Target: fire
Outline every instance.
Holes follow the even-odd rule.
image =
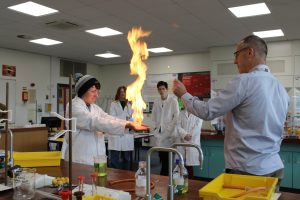
[[[141,124],[143,120],[143,110],[147,107],[142,97],[141,92],[144,82],[146,79],[146,75],[147,67],[143,60],[147,60],[148,56],[147,44],[143,40],[142,42],[140,38],[148,36],[152,33],[151,32],[143,31],[140,26],[139,28],[134,27],[128,34],[127,38],[133,53],[130,65],[130,75],[138,75],[137,79],[131,84],[127,87],[126,94],[127,99],[132,102],[133,116],[134,120],[138,123]]]

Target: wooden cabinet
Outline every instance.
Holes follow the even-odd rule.
[[[13,149],[14,151],[23,152],[47,151],[48,143],[48,129],[45,127],[40,127],[38,128],[16,128],[12,129],[13,137]],[[3,150],[4,148],[4,133],[2,132],[1,131],[0,146]],[[9,149],[10,147],[10,142],[8,145]],[[8,135],[9,139],[8,140],[10,139],[9,133]]]

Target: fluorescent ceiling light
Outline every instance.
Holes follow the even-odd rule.
[[[105,28],[100,28],[96,29],[86,30],[86,32],[97,35],[103,37],[115,35],[123,34],[123,33],[112,29],[107,27],[103,27]]]
[[[50,14],[58,12],[58,10],[53,9],[36,3],[29,1],[28,2],[8,7],[10,9],[20,12],[30,15],[35,16],[41,16]]]
[[[253,16],[269,14],[271,13],[269,9],[268,8],[265,3],[259,3],[257,4],[253,4],[242,6],[227,8],[238,18]]]
[[[163,47],[160,47],[156,48],[152,48],[148,49],[149,52],[156,53],[157,53],[172,52],[173,50]]]
[[[30,40],[30,42],[39,44],[44,45],[48,45],[46,46],[53,45],[54,45],[62,43],[62,42],[46,38],[39,38],[41,39]]]
[[[106,53],[102,54],[96,54],[95,56],[101,57],[104,58],[110,58],[121,57],[121,56],[116,54],[110,53]]]
[[[284,36],[284,34],[281,29],[279,29],[275,30],[263,31],[257,32],[253,32],[253,34],[261,38],[277,37]]]

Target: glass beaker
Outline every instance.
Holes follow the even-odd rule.
[[[13,199],[18,200],[28,200],[33,198],[35,194],[35,177],[36,169],[32,168],[22,168],[22,170],[14,173],[13,182],[14,192]]]
[[[100,156],[95,156],[94,159],[94,172],[97,173],[98,176],[106,176],[107,174],[107,156],[105,155],[98,155]]]

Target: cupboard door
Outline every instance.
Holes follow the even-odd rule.
[[[298,189],[300,189],[300,153],[293,153],[293,188]]]
[[[293,184],[293,178],[292,176],[293,174],[292,155],[294,153],[290,152],[281,152],[279,153],[284,165],[284,176],[281,182],[280,186],[283,187],[287,187],[292,188]]]
[[[209,167],[208,171],[209,173],[208,177],[210,178],[214,178],[218,176],[219,175],[224,172],[225,165],[224,156],[224,151],[223,147],[209,147],[209,157],[208,155],[209,162]]]
[[[201,171],[199,166],[196,166],[192,169],[194,169],[194,176],[199,177],[208,177],[209,162],[208,155],[208,147],[206,147],[202,145],[202,149],[204,157],[203,162],[202,170]]]

